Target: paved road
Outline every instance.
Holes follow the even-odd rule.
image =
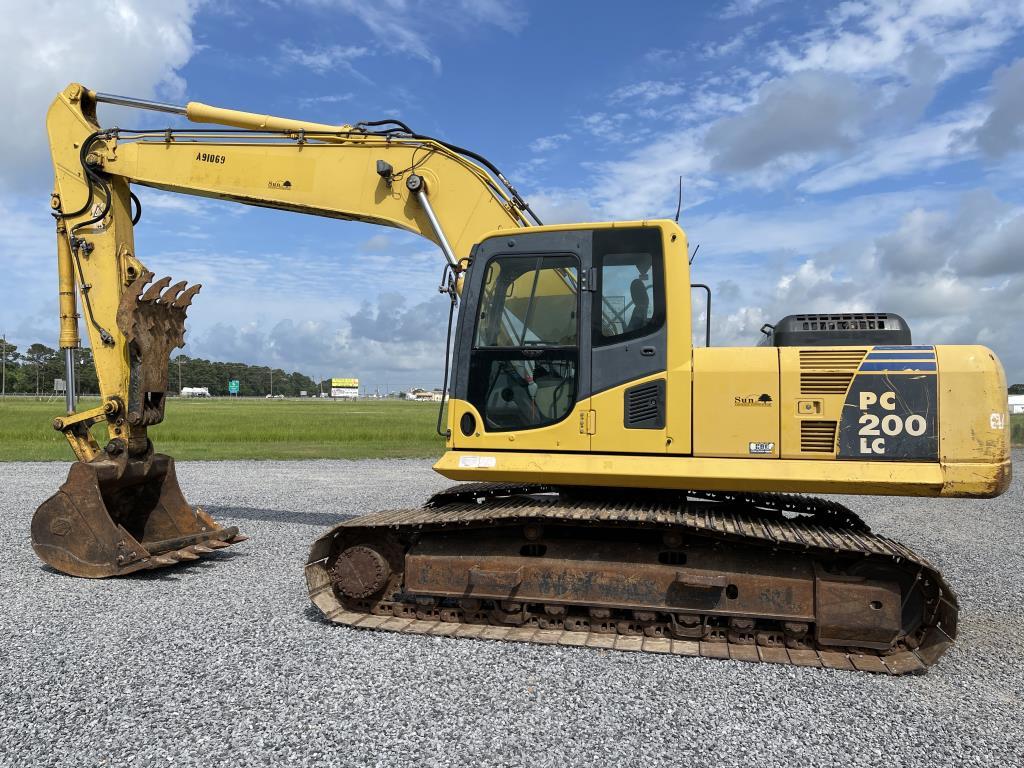
[[[5,557],[0,568],[0,766],[534,765],[538,766],[697,765],[703,766],[1024,765],[1024,552],[1024,455],[1018,453],[1015,486],[995,502],[855,498],[851,504],[877,531],[911,544],[945,572],[961,600],[960,640],[925,677],[906,678],[591,650],[371,633],[326,625],[307,604],[301,572],[308,547],[318,533],[342,516],[417,502],[448,483],[419,461],[182,463],[178,469],[187,497],[253,536],[249,543],[196,564],[145,576],[111,581],[72,580],[40,566],[28,543],[28,524],[33,509],[63,481],[66,464],[0,463],[0,539]]]

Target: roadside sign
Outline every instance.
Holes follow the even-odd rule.
[[[238,395],[240,387],[239,380],[230,380],[228,383],[229,394]]]
[[[331,398],[357,399],[359,394],[359,378],[347,377],[349,378],[331,378]]]

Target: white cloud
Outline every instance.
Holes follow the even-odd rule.
[[[16,191],[48,191],[52,180],[49,173],[44,122],[48,104],[71,82],[80,82],[92,89],[152,99],[180,100],[186,87],[178,72],[196,52],[191,29],[198,1],[194,0],[57,0],[23,7],[9,23],[0,26],[0,68],[9,73],[7,92],[9,107],[5,113],[5,129],[0,137],[0,154],[4,159],[4,173],[0,185]]]
[[[328,104],[334,104],[348,102],[354,99],[355,95],[350,92],[336,94],[328,94],[317,96],[300,98],[298,101],[301,106],[306,107]]]
[[[905,71],[908,54],[921,43],[926,44],[949,64],[942,75],[947,78],[976,66],[1013,37],[1024,21],[1024,7],[1016,0],[912,0],[901,2],[894,0],[867,0],[843,3],[832,13],[829,23],[804,35],[792,46],[776,45],[771,61],[776,66],[788,72],[803,70],[832,70],[849,74]]]
[[[530,143],[530,149],[536,153],[542,153],[551,151],[557,148],[566,142],[570,140],[570,136],[564,132],[552,135],[540,137]]]
[[[594,164],[593,200],[605,219],[623,219],[670,216],[675,210],[679,177],[683,176],[684,206],[693,206],[705,199],[713,184],[707,177],[710,162],[703,147],[700,133],[695,131],[673,132],[650,142],[628,154],[621,160]]]
[[[731,0],[722,12],[721,16],[727,19],[750,15],[755,13],[778,2],[780,0]]]
[[[1018,343],[1024,327],[1020,312],[1024,278],[1019,256],[1024,250],[1024,207],[1006,202],[985,188],[960,195],[924,189],[908,207],[897,193],[851,201],[836,207],[814,205],[807,211],[761,213],[762,226],[749,214],[730,214],[719,220],[685,222],[692,241],[706,242],[695,265],[695,277],[713,284],[745,275],[732,290],[716,293],[712,340],[717,344],[752,344],[758,339],[760,324],[801,312],[889,311],[905,316],[918,343],[986,344],[1000,356],[1010,380],[1024,382],[1024,345]],[[730,242],[723,234],[747,229]],[[746,257],[729,256],[731,251],[746,252]]]
[[[328,376],[343,373],[357,376],[368,386],[439,386],[443,377],[444,331],[447,321],[448,301],[443,297],[435,297],[410,305],[401,294],[383,293],[373,302],[364,302],[353,310],[332,312],[322,318],[297,320],[289,317],[240,322],[224,319],[189,337],[185,355],[274,366],[289,371],[296,370],[315,376]]]
[[[785,79],[772,81],[763,86],[755,103],[740,114],[722,119],[709,128],[705,145],[715,154],[714,167],[729,172],[755,169],[787,155],[797,155],[841,149],[853,145],[860,132],[861,123],[867,111],[868,102],[856,83],[843,75],[810,71],[797,73]]]
[[[591,135],[604,140],[616,143],[621,143],[638,140],[637,132],[633,132],[631,123],[635,122],[633,116],[625,112],[608,113],[604,112],[598,112],[581,117],[582,129]]]
[[[611,102],[633,101],[648,102],[667,97],[676,96],[683,93],[683,86],[679,83],[672,83],[660,81],[644,81],[620,87],[611,93],[610,98]]]
[[[517,3],[504,0],[449,0],[445,2],[421,0],[386,0],[370,3],[359,0],[293,0],[305,4],[344,11],[359,19],[373,34],[377,44],[387,51],[419,59],[429,64],[439,74],[443,64],[430,42],[430,37],[441,27],[451,28],[466,35],[482,26],[494,26],[508,33],[518,33],[527,23],[528,15]]]
[[[853,157],[818,172],[799,184],[799,189],[813,193],[825,193],[884,178],[894,178],[924,170],[933,169],[959,161],[971,153],[972,147],[962,140],[963,136],[973,133],[983,122],[986,110],[979,106],[973,106],[957,112],[945,115],[933,123],[927,123],[899,136],[883,135],[871,140]]]
[[[574,188],[541,188],[529,194],[529,201],[532,208],[545,224],[571,223],[601,221],[606,217],[596,209],[592,202],[589,190]]]
[[[280,44],[279,50],[285,61],[305,67],[317,74],[324,74],[336,69],[341,69],[355,75],[361,79],[367,79],[354,68],[352,61],[369,55],[369,51],[366,47],[358,46],[346,46],[334,45],[326,47],[312,47],[305,49],[287,41]]]
[[[703,50],[701,55],[706,58],[719,58],[733,55],[741,51],[753,37],[756,32],[760,29],[760,25],[750,25],[722,43],[711,44]]]
[[[980,149],[992,158],[1001,158],[1010,152],[1024,147],[1024,75],[1024,59],[1019,59],[1010,66],[997,70],[992,79],[992,109],[982,125],[977,128],[973,135]]]

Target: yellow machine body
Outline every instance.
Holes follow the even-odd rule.
[[[447,451],[434,468],[453,480],[481,480],[672,489],[992,497],[1009,487],[1011,468],[1005,375],[995,353],[982,346],[911,345],[891,349],[880,346],[750,347],[694,348],[690,300],[691,287],[685,234],[671,220],[573,225],[584,231],[645,226],[661,232],[664,254],[667,332],[669,340],[665,370],[632,379],[579,400],[561,421],[538,429],[489,431],[479,410],[470,401],[451,399]],[[664,424],[655,429],[625,427],[626,391],[649,382],[664,382]],[[574,306],[578,297],[573,285],[553,284],[548,290],[561,290],[560,303]],[[458,427],[467,413],[479,427],[467,434]],[[854,450],[840,451],[840,436],[852,432]],[[565,232],[569,227],[532,228],[531,232]],[[524,300],[512,293],[507,304],[520,306]]]
[[[185,311],[199,287],[153,279],[134,251],[132,185],[398,228],[424,236],[441,247],[450,269],[446,291],[461,295],[447,423],[447,450],[434,469],[451,479],[529,482],[572,486],[986,497],[1000,494],[1010,481],[1005,375],[993,353],[979,346],[886,346],[705,348],[693,345],[687,237],[675,222],[660,220],[542,226],[506,179],[479,155],[406,130],[326,125],[193,104],[178,108],[104,96],[73,83],[54,100],[46,119],[53,160],[62,349],[78,346],[80,310],[89,334],[103,402],[98,408],[79,413],[73,404],[53,425],[65,434],[79,461],[91,467],[41,508],[32,532],[39,554],[56,567],[83,575],[110,575],[186,559],[239,538],[189,509],[175,483],[172,463],[154,453],[146,428],[162,422],[170,350],[183,344]],[[95,106],[103,100],[181,113],[196,123],[214,123],[238,130],[138,131],[100,128]],[[109,442],[100,447],[89,430],[105,422]]]

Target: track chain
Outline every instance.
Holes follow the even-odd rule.
[[[424,507],[387,511],[348,520],[332,529],[314,543],[305,571],[310,597],[330,621],[347,626],[419,634],[580,646],[876,672],[896,675],[922,672],[935,663],[956,636],[957,598],[934,566],[898,542],[861,529],[854,514],[841,505],[812,497],[765,494],[692,493],[631,495],[629,502],[606,497],[604,501],[555,496],[550,486],[504,483],[468,483],[434,495]],[[441,529],[458,529],[548,522],[581,525],[674,528],[707,538],[823,557],[860,557],[893,563],[916,580],[913,589],[921,589],[925,607],[924,623],[905,644],[887,653],[861,649],[764,646],[758,644],[730,642],[723,638],[684,639],[601,633],[585,630],[490,624],[485,616],[464,617],[457,611],[444,616],[416,614],[409,604],[392,601],[343,605],[334,591],[328,561],[347,540],[374,530],[394,535]],[[786,518],[782,512],[796,513],[796,518]]]
[[[872,529],[857,514],[841,503],[819,497],[797,494],[709,491],[698,490],[676,491],[648,491],[642,491],[644,497],[662,501],[683,503],[687,498],[748,507],[751,512],[805,515],[817,524],[868,533]],[[597,488],[578,489],[537,484],[473,482],[454,486],[431,496],[425,505],[429,508],[441,507],[447,504],[470,501],[480,502],[508,496],[558,492],[569,498],[594,496],[605,499],[611,495],[628,499],[635,498],[637,492],[619,489]]]

